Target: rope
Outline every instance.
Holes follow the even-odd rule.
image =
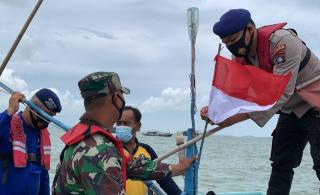
[[[203,145],[204,145],[205,135],[207,131],[208,124],[208,120],[205,125],[205,126],[201,142],[199,151],[197,159],[197,165],[199,168],[202,153]]]

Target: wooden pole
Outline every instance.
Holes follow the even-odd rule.
[[[44,0],[38,0],[37,4],[36,5],[29,16],[27,20],[23,26],[20,32],[14,42],[6,56],[3,61],[0,68],[0,77],[10,59],[12,56],[19,43],[26,31],[32,20],[39,8],[43,1]]]
[[[158,163],[174,154],[178,152],[199,141],[202,139],[203,134],[201,134],[196,137],[181,145],[166,153],[154,160],[157,164]],[[223,127],[217,127],[215,128],[210,130],[206,132],[205,137],[207,137],[223,129]]]

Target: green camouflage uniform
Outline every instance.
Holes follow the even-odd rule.
[[[73,145],[66,147],[62,153],[61,164],[58,168],[56,174],[53,184],[53,194],[83,194],[94,195],[98,194],[111,195],[118,195],[125,194],[122,178],[121,165],[122,160],[120,155],[114,144],[106,137],[101,134],[97,133]],[[141,156],[137,159],[134,159],[127,163],[127,177],[131,179],[148,180],[158,180],[162,179],[171,173],[169,165],[160,163],[158,164]],[[129,91],[125,88],[121,87],[120,81],[118,77],[115,73],[101,73],[102,72],[93,74],[86,77],[79,82],[79,86],[81,93],[85,100],[89,97],[96,96],[97,94],[92,93],[88,96],[85,96],[86,92],[83,88],[87,89],[87,88],[95,86],[94,90],[108,94],[117,89],[121,89],[124,93]],[[98,122],[88,119],[85,114],[80,120],[80,122],[88,125],[93,124],[103,127]],[[104,85],[93,85],[91,81],[97,82],[97,78],[99,83],[104,82]],[[113,83],[118,83],[118,86],[110,86],[115,84]],[[80,82],[85,82],[86,87],[83,87],[83,83]],[[100,90],[102,87],[107,89]]]

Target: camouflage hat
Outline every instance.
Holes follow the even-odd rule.
[[[121,91],[126,94],[130,94],[130,90],[128,88],[122,87],[118,74],[113,72],[96,72],[86,76],[78,82],[79,90],[80,88],[81,95],[85,100],[92,99],[96,97],[101,94],[112,94],[117,91]]]

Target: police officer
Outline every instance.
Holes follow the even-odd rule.
[[[282,23],[256,28],[249,11],[244,9],[232,9],[221,16],[220,20],[213,25],[213,32],[220,37],[222,41],[233,55],[236,61],[242,64],[252,65],[274,74],[281,75],[291,74],[291,78],[286,88],[278,102],[270,110],[248,113],[237,114],[220,123],[219,125],[226,127],[245,120],[250,119],[257,123],[262,128],[275,113],[280,113],[277,125],[273,133],[273,140],[270,160],[272,161],[272,170],[269,182],[268,194],[277,195],[285,195],[289,194],[294,173],[293,169],[299,166],[300,164],[305,146],[309,142],[311,146],[311,154],[314,164],[314,169],[320,180],[320,126],[319,111],[318,111],[320,99],[320,62],[317,57],[298,36],[296,31],[292,29],[283,29],[286,23]],[[202,107],[201,112],[202,119],[206,119],[207,111],[207,107]]]
[[[23,112],[16,113],[19,108],[19,103],[25,96],[19,92],[14,92],[10,97],[8,109],[0,114],[0,195],[15,194],[35,194],[48,195],[50,194],[49,185],[49,178],[48,171],[50,167],[50,156],[51,146],[49,134],[47,128],[49,123],[36,115],[34,111],[26,108]],[[48,89],[44,88],[36,92],[31,101],[41,109],[52,116],[61,111],[61,106],[59,98],[55,93]]]

